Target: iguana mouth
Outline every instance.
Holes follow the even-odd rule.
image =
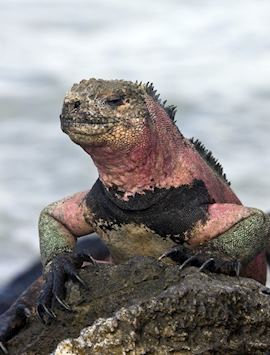
[[[67,118],[59,117],[61,118],[61,122],[68,125],[71,124],[113,124],[117,121],[114,119],[110,118],[98,117],[86,119],[77,119]]]
[[[100,119],[94,118],[96,119],[86,120],[82,119],[78,120],[68,119],[61,119],[61,126],[63,131],[67,130],[72,133],[78,135],[96,135],[106,133],[114,127],[116,121],[111,119],[107,119],[101,118]]]

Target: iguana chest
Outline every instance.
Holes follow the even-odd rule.
[[[151,255],[157,257],[175,243],[182,243],[186,234],[190,231],[196,222],[201,221],[203,222],[207,220],[207,210],[210,199],[207,189],[202,181],[196,180],[190,185],[184,185],[178,188],[160,189],[155,189],[152,191],[146,191],[145,194],[137,194],[126,201],[122,200],[115,191],[107,190],[99,180],[97,181],[87,196],[86,200],[86,204],[92,217],[92,222],[97,233],[106,240],[113,254],[117,255],[117,259],[124,259],[134,255]]]

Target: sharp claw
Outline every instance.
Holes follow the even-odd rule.
[[[167,257],[174,252],[178,251],[177,250],[176,248],[174,249],[172,249],[162,254],[158,259],[159,261],[166,257]]]
[[[55,295],[55,298],[62,307],[69,311],[72,311],[72,308],[64,301],[60,299],[58,295]]]
[[[55,319],[57,318],[56,314],[50,309],[45,305],[42,305],[42,306],[44,310],[50,318]]]
[[[211,259],[206,260],[200,267],[198,271],[200,272],[203,271],[204,268],[209,264],[213,262],[214,262],[214,258],[209,258]]]
[[[165,254],[164,252],[161,256],[160,255],[158,259],[159,261],[166,257],[167,257],[167,253],[168,255],[167,251]]]
[[[192,256],[187,259],[181,264],[179,269],[182,270],[183,270],[184,267],[197,257],[198,254],[196,254]]]
[[[97,265],[97,263],[95,259],[94,259],[90,253],[82,253],[77,255],[79,258],[80,259],[83,261],[91,262],[93,265]]]
[[[97,266],[95,265],[98,265],[96,261],[92,256],[91,254],[87,254],[88,258],[89,256],[89,260],[93,265]]]
[[[4,354],[8,354],[8,350],[7,349],[3,343],[4,342],[0,341],[0,348]]]
[[[37,312],[37,315],[42,324],[46,325],[44,326],[48,325],[49,320],[45,320],[44,317],[45,312],[50,319],[55,319],[56,317],[55,313],[49,311],[47,307],[46,307],[42,305],[38,305],[36,312]],[[46,308],[46,310],[44,309]],[[48,313],[49,312],[51,313]]]
[[[86,289],[88,289],[88,286],[82,278],[76,273],[75,272],[74,276],[81,285]]]

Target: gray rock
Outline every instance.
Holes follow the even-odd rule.
[[[9,343],[10,354],[48,354],[52,351],[55,355],[66,354],[213,354],[266,354],[270,346],[270,296],[262,292],[264,288],[254,280],[207,273],[199,273],[196,268],[188,268],[180,272],[176,265],[168,265],[151,258],[137,257],[124,264],[116,266],[101,265],[98,269],[90,265],[80,273],[89,286],[89,291],[68,283],[67,301],[74,309],[74,313],[57,310],[58,319],[46,327],[37,320],[31,319],[27,327]]]

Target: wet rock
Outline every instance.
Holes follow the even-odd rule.
[[[262,292],[265,288],[253,280],[199,272],[196,268],[188,268],[180,272],[177,266],[164,264],[152,258],[137,257],[124,264],[116,266],[102,265],[97,268],[90,265],[80,273],[89,286],[89,291],[69,282],[66,301],[75,309],[72,313],[57,309],[57,320],[46,326],[32,318],[25,329],[8,344],[10,354],[48,354],[52,352],[56,355],[69,354],[216,354],[265,354],[270,348],[270,296]]]

